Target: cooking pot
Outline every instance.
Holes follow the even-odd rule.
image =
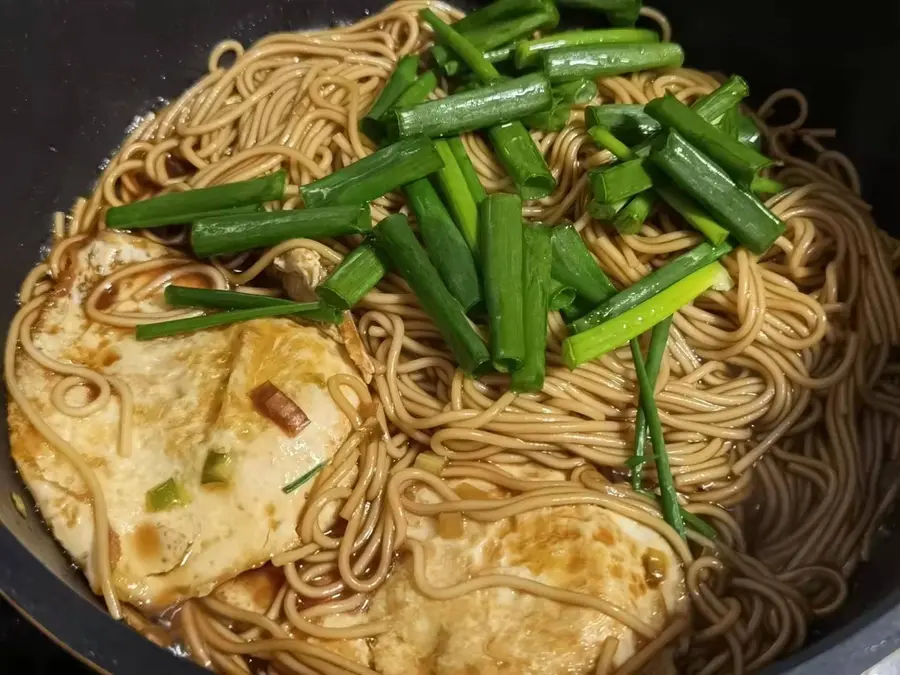
[[[14,312],[18,285],[39,257],[48,237],[53,211],[68,209],[75,197],[87,193],[105,158],[113,152],[135,117],[174,97],[205,72],[207,51],[217,41],[230,36],[247,43],[269,32],[312,28],[357,19],[385,4],[371,0],[0,0],[0,84],[5,95],[0,112],[5,170],[0,185],[0,252],[0,320],[6,326]],[[817,0],[755,0],[751,3],[714,0],[658,0],[655,4],[672,19],[676,40],[686,47],[688,65],[742,75],[749,81],[756,103],[778,87],[795,87],[807,94],[811,107],[810,126],[839,128],[838,145],[860,168],[865,194],[882,226],[898,236],[900,123],[894,113],[896,68],[900,61],[900,2],[860,0],[835,12]],[[112,620],[42,523],[14,469],[4,437],[0,471],[0,592],[36,625],[79,658],[111,673],[200,673],[198,666],[158,648],[125,626]],[[873,559],[858,569],[849,600],[839,614],[814,627],[807,648],[766,671],[772,673],[858,674],[900,647],[900,575],[897,571],[900,538],[887,523]],[[14,507],[9,493],[23,495],[29,508],[24,518]],[[569,23],[588,26],[592,17],[575,14]]]

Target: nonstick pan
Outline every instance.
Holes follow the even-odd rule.
[[[40,255],[48,236],[52,211],[68,208],[75,197],[86,192],[98,173],[97,168],[121,140],[135,116],[157,107],[203,74],[210,45],[228,36],[247,42],[269,32],[315,27],[356,19],[385,3],[371,0],[0,0],[0,85],[5,96],[0,111],[4,168],[0,189],[1,219],[0,313],[5,326],[13,315],[17,286]],[[811,102],[811,125],[839,128],[838,146],[860,167],[865,194],[882,226],[898,236],[900,125],[896,114],[896,67],[900,62],[900,2],[860,0],[835,12],[816,0],[755,0],[751,3],[714,0],[659,0],[654,4],[670,15],[677,40],[685,46],[690,66],[744,75],[758,100],[785,85],[800,88]],[[112,621],[42,524],[13,468],[4,435],[0,467],[0,592],[36,625],[78,657],[112,673],[198,673],[199,668],[156,647],[123,624]],[[840,615],[814,627],[807,649],[766,671],[774,673],[858,674],[900,646],[900,574],[896,574],[900,535],[887,526],[873,560],[861,566],[852,585],[852,595]],[[27,498],[28,517],[19,515],[9,497],[13,491]]]

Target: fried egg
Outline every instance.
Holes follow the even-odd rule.
[[[266,319],[178,336],[138,342],[132,329],[115,328],[88,320],[82,302],[105,277],[125,264],[173,255],[167,248],[123,233],[104,232],[78,251],[66,278],[52,293],[32,331],[34,346],[52,359],[86,366],[127,385],[134,399],[129,456],[121,456],[118,443],[122,405],[115,394],[104,408],[85,417],[69,417],[52,404],[52,393],[62,379],[19,352],[16,370],[19,385],[47,423],[82,454],[96,474],[107,501],[114,586],[120,599],[148,610],[158,610],[184,599],[209,593],[216,585],[297,545],[296,524],[310,484],[286,495],[281,488],[329,458],[350,432],[350,423],[329,395],[326,381],[335,374],[358,374],[342,347],[316,330],[286,319]],[[9,406],[12,457],[54,535],[96,587],[92,563],[94,530],[91,499],[80,476],[37,432],[14,403]],[[249,392],[270,380],[304,411],[311,423],[292,438],[254,408]],[[157,512],[147,511],[146,492],[172,477],[189,493],[187,504]],[[208,452],[228,453],[234,467],[232,478],[225,484],[201,485],[200,476]],[[69,405],[86,404],[92,395],[87,387],[74,387],[65,394]]]

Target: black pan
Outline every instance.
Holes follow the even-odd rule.
[[[208,47],[226,36],[248,41],[272,31],[298,29],[351,20],[385,3],[371,0],[0,0],[0,86],[5,98],[0,110],[4,170],[0,188],[3,219],[0,229],[0,321],[6,326],[13,313],[16,290],[47,239],[52,211],[68,208],[75,197],[87,192],[103,159],[117,146],[134,116],[158,105],[160,97],[172,97],[204,73]],[[677,40],[686,46],[689,65],[740,74],[748,78],[757,100],[782,86],[797,86],[808,95],[812,109],[811,125],[839,128],[839,148],[847,152],[861,170],[866,193],[881,224],[898,235],[900,124],[890,109],[896,105],[896,67],[900,62],[900,4],[895,0],[859,0],[834,12],[818,0],[754,0],[750,3],[715,0],[657,0],[673,21]],[[113,673],[199,673],[200,669],[152,645],[127,627],[111,620],[34,513],[23,519],[12,506],[8,493],[26,494],[3,447],[0,472],[0,592],[36,624],[83,659]],[[885,535],[872,561],[859,569],[850,599],[840,615],[814,628],[809,647],[769,673],[858,674],[900,646],[900,575],[896,574],[900,535]]]

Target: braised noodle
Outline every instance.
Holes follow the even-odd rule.
[[[360,608],[388,576],[396,553],[413,555],[416,590],[430,598],[451,598],[485,587],[505,587],[608,614],[635,631],[644,646],[617,671],[612,666],[616,638],[597,645],[596,673],[635,673],[661,649],[675,645],[684,673],[752,672],[804,645],[810,622],[835,612],[848,596],[847,580],[869,554],[880,521],[895,499],[899,484],[890,478],[900,450],[900,366],[891,348],[900,341],[900,297],[894,277],[900,246],[874,224],[851,162],[825,145],[834,130],[804,128],[808,106],[800,91],[782,90],[767,100],[755,114],[768,154],[780,163],[772,175],[788,187],[767,203],[788,225],[785,233],[761,259],[740,248],[722,260],[736,283],[731,292],[710,291],[676,315],[659,378],[657,397],[676,483],[686,510],[709,521],[719,533],[714,542],[689,529],[687,544],[663,520],[655,501],[629,491],[625,478],[635,411],[635,377],[627,347],[569,372],[558,353],[567,329],[558,313],[551,313],[547,381],[540,395],[515,395],[500,375],[471,380],[456,369],[436,330],[403,280],[391,274],[356,308],[355,321],[377,369],[371,388],[352,376],[335,376],[327,386],[350,420],[354,431],[317,478],[298,526],[301,545],[272,561],[283,573],[283,585],[265,616],[208,597],[184,603],[177,631],[196,661],[224,673],[249,673],[247,657],[267,659],[271,673],[371,673],[376,672],[304,638],[366,638],[386,630],[380,621],[342,628],[322,627],[314,619]],[[109,529],[101,486],[77,451],[44,423],[15,380],[15,358],[32,359],[65,378],[54,393],[53,404],[71,416],[87,416],[118,396],[122,404],[119,452],[129,453],[131,396],[127,384],[88,369],[43,356],[28,337],[42,306],[81,245],[104,227],[104,209],[151,195],[253,178],[283,167],[291,184],[282,209],[299,207],[296,188],[374,152],[357,126],[401,56],[426,49],[430,39],[415,13],[426,5],[448,20],[463,14],[441,3],[404,0],[354,25],[319,32],[271,34],[247,48],[230,39],[213,47],[206,75],[171,104],[139,122],[104,170],[93,193],[54,219],[52,252],[25,280],[6,348],[5,379],[12,398],[38,432],[76,467],[93,497],[95,577],[112,615],[142,621],[116,599],[110,579]],[[543,507],[586,504],[631,518],[662,535],[683,564],[693,615],[674,618],[661,633],[604,599],[511,576],[476,577],[453,587],[437,587],[425,580],[422,544],[406,535],[407,514],[459,513],[485,523]],[[611,278],[621,286],[632,284],[662,262],[700,243],[702,237],[665,212],[656,213],[637,235],[617,235],[588,217],[586,170],[612,160],[588,138],[578,110],[564,131],[534,135],[559,185],[549,197],[525,205],[528,219],[549,223],[571,220]],[[296,239],[261,253],[203,264],[184,256],[125,266],[106,282],[127,287],[132,298],[150,297],[181,276],[201,274],[211,287],[270,292],[252,285],[279,254],[308,248],[333,267],[356,242]],[[603,79],[598,102],[643,103],[668,91],[687,103],[717,87],[717,77],[689,68]],[[513,189],[483,138],[467,134],[463,141],[488,192]],[[99,288],[84,306],[91,320],[120,328],[190,314],[191,310],[172,310],[150,317],[102,306]],[[497,500],[460,499],[446,480],[480,478],[511,495]],[[502,467],[525,462],[565,471],[566,481],[530,481],[513,478]],[[415,455],[427,448],[451,461],[440,477],[413,467]],[[317,516],[332,501],[347,525],[340,538],[321,531]],[[83,408],[66,405],[65,390],[86,383],[99,395]],[[399,195],[389,195],[372,203],[373,222],[405,208]],[[441,497],[437,504],[416,503],[406,489],[426,484]],[[144,236],[176,247],[186,236],[180,229],[167,237],[145,230]],[[665,16],[646,8],[643,15],[670,33]],[[346,396],[351,390],[367,405],[359,415]],[[138,286],[127,282],[158,268],[155,278]],[[792,122],[769,123],[794,112]],[[338,485],[356,469],[350,487]]]

